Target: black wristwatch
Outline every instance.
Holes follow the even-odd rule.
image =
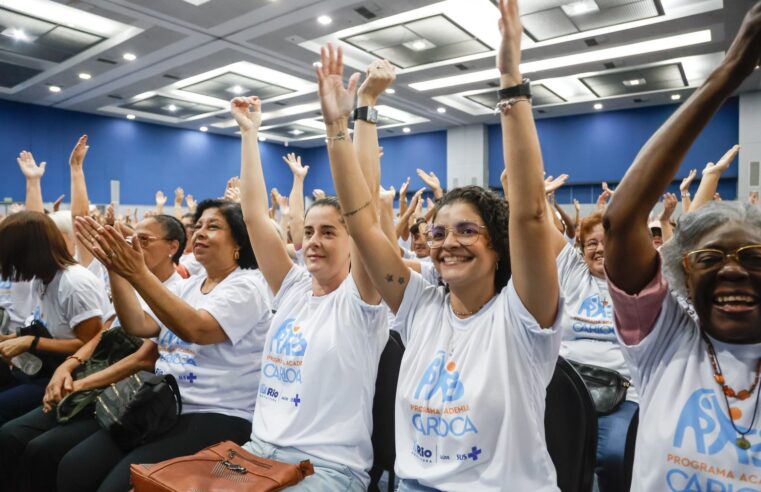
[[[501,89],[498,91],[498,95],[499,101],[507,100],[520,97],[526,97],[531,98],[531,90],[530,79],[524,78],[522,81],[522,83],[511,87]]]
[[[365,106],[356,108],[353,113],[353,117],[354,121],[361,120],[369,123],[376,124],[378,119],[378,112],[375,107],[369,106]]]

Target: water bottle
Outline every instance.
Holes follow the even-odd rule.
[[[16,356],[11,359],[11,364],[13,365],[26,374],[32,376],[37,374],[41,370],[43,363],[41,359],[30,353],[26,352]],[[0,308],[0,332],[4,335],[9,335],[11,331],[9,327],[10,321],[8,314],[4,308]]]

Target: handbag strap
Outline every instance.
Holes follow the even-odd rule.
[[[182,411],[182,400],[178,384],[175,378],[172,374],[167,374],[162,377],[167,383],[172,391],[174,395],[177,408],[177,415],[181,415]]]

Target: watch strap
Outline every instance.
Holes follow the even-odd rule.
[[[531,98],[531,87],[529,78],[524,78],[521,84],[516,85],[511,87],[501,89],[498,91],[498,95],[499,101],[521,97],[526,97]]]

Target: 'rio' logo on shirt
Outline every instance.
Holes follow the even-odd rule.
[[[430,400],[441,391],[441,397],[443,402],[450,402],[460,399],[464,393],[464,388],[462,383],[459,379],[460,374],[454,361],[446,362],[446,354],[442,349],[435,354],[434,358],[425,371],[416,389],[415,394],[416,399]]]

